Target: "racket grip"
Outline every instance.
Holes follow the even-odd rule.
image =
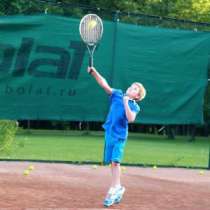
[[[91,55],[89,58],[89,67],[93,67],[93,57]]]

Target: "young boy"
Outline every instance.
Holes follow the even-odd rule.
[[[135,102],[142,100],[146,95],[146,91],[143,85],[140,83],[135,82],[127,89],[126,94],[123,94],[122,90],[114,89],[109,86],[107,82],[97,71],[94,67],[88,67],[87,72],[94,77],[97,82],[110,96],[110,109],[106,121],[103,126],[105,130],[105,136],[104,159],[104,164],[111,164],[111,174],[112,172],[111,184],[105,199],[104,202],[104,206],[109,207],[115,203],[119,203],[125,191],[125,187],[121,186],[120,178],[121,174],[120,163],[122,159],[125,145],[128,134],[128,122],[134,122],[137,114],[140,110],[139,105]]]

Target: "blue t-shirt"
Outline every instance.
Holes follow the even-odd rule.
[[[128,135],[128,121],[126,115],[124,106],[123,99],[124,94],[123,94],[122,90],[114,89],[112,89],[112,93],[110,97],[110,107],[108,115],[106,121],[103,125],[103,128],[107,131],[114,137],[122,139],[126,139]],[[137,113],[140,111],[140,108],[137,103],[133,100],[129,100],[128,103],[130,110]]]

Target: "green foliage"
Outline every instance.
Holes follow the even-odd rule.
[[[4,120],[0,120],[0,152],[4,152],[9,150],[14,140],[16,132],[18,128],[18,123],[16,121]]]
[[[26,14],[33,13],[44,12],[46,8],[49,13],[60,14],[66,14],[70,15],[73,14],[77,16],[81,15],[82,11],[81,8],[83,8],[83,11],[87,13],[89,9],[84,9],[85,7],[89,8],[93,7],[98,8],[105,9],[109,12],[113,12],[117,10],[123,12],[142,13],[150,15],[155,15],[167,17],[173,17],[173,18],[190,20],[204,22],[210,22],[210,0],[173,0],[175,1],[167,0],[123,0],[119,1],[115,0],[112,1],[108,0],[63,0],[56,1],[54,0],[43,2],[45,1],[33,0],[2,0],[0,7],[0,15],[17,14]]]

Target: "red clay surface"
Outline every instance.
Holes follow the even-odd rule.
[[[109,167],[105,167],[99,166],[96,170],[90,165],[77,166],[66,164],[38,163],[20,162],[0,162],[0,210],[91,210],[100,210],[105,209],[102,204],[105,195],[109,185],[110,179],[110,171]],[[126,167],[126,171],[123,174],[122,181],[127,190],[121,203],[108,209],[143,210],[210,210],[210,171],[204,171],[204,174],[200,174],[200,170],[165,168],[148,168]],[[28,176],[23,175],[23,171],[31,164],[35,167]]]

